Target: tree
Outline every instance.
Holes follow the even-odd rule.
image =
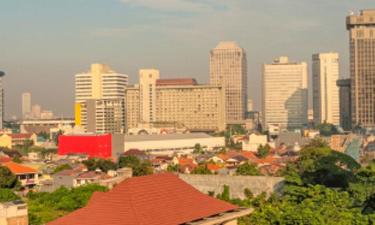
[[[200,144],[198,143],[196,144],[195,144],[193,152],[195,154],[203,154],[204,152],[204,151]]]
[[[39,137],[43,138],[45,140],[49,140],[49,136],[47,132],[43,131],[39,133],[38,136]]]
[[[151,162],[147,161],[145,161],[141,162],[137,157],[133,156],[126,156],[124,157],[120,157],[119,162],[118,164],[120,168],[127,167],[132,168],[133,172],[133,176],[140,176],[149,175],[153,173],[153,168]]]
[[[68,164],[63,164],[58,166],[54,169],[53,174],[55,174],[65,170],[72,169],[72,167]]]
[[[192,171],[191,173],[194,174],[209,175],[213,173],[207,168],[207,165],[201,165],[199,166]]]
[[[6,167],[0,166],[0,188],[12,188],[16,187],[16,186],[18,182],[17,177]]]
[[[119,158],[119,163],[118,163],[120,168],[127,167],[133,168],[134,167],[139,166],[141,162],[140,161],[137,157],[133,156],[123,156]]]
[[[22,159],[21,161],[20,157],[16,156],[14,157],[13,157],[12,161],[16,163],[22,163]]]
[[[271,148],[267,143],[265,146],[261,145],[258,147],[257,154],[260,158],[264,158],[268,156],[270,152]]]
[[[259,172],[256,166],[257,165],[251,164],[247,162],[237,167],[236,171],[236,175],[245,176],[255,176],[259,175]]]
[[[83,163],[87,168],[88,170],[93,171],[97,169],[99,169],[104,172],[106,172],[110,170],[116,170],[117,168],[117,164],[109,160],[100,159],[94,158],[91,159],[83,161]]]
[[[333,124],[327,123],[322,123],[324,124],[320,124],[316,127],[319,129],[320,133],[320,135],[325,136],[330,136],[336,134],[338,134],[338,130],[337,129]]]
[[[15,194],[12,190],[8,189],[1,188],[0,191],[0,203],[3,202],[7,202],[11,201],[18,200],[21,198]]]
[[[167,170],[169,172],[179,172],[179,165],[178,164],[174,165],[170,165],[172,164],[168,165]]]

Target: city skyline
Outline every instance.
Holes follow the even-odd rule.
[[[9,1],[5,3],[1,14],[3,31],[1,48],[3,53],[0,62],[1,69],[7,73],[4,82],[5,89],[6,119],[15,114],[20,115],[21,109],[19,98],[26,89],[32,92],[36,101],[49,108],[68,116],[73,116],[74,88],[74,73],[86,70],[87,65],[95,62],[106,63],[120,73],[128,74],[130,83],[135,83],[139,69],[151,67],[159,69],[166,77],[192,77],[198,79],[200,83],[208,83],[209,57],[209,50],[215,47],[218,42],[224,40],[233,40],[246,50],[248,61],[248,75],[249,97],[254,99],[254,108],[260,110],[260,81],[262,64],[271,61],[279,55],[286,55],[295,61],[306,61],[311,65],[311,53],[337,51],[340,55],[342,77],[349,77],[349,60],[348,37],[344,21],[350,10],[357,11],[364,8],[371,8],[371,1],[361,1],[361,4],[344,2],[337,3],[321,1],[315,2],[288,1],[287,7],[277,7],[286,3],[281,0],[273,0],[259,2],[235,1],[230,3],[223,1],[161,1],[155,4],[151,1],[91,1],[87,8],[87,0],[78,1],[48,2],[36,1],[31,4],[24,1]],[[96,13],[97,17],[84,18],[89,13]],[[315,12],[318,8],[321,13],[317,16]],[[309,75],[311,78],[311,67],[309,65]],[[150,38],[149,33],[155,34]]]

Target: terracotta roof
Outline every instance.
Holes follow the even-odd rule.
[[[159,79],[156,81],[156,85],[159,86],[173,86],[190,85],[197,85],[197,81],[195,79],[191,78],[178,78],[176,79]]]
[[[32,134],[30,133],[16,133],[12,134],[6,134],[9,136],[14,139],[27,139],[31,138]]]
[[[99,179],[101,180],[106,179],[110,179],[111,177],[105,173],[101,172],[91,171],[87,171],[85,172],[84,172],[80,174],[75,178],[78,179]]]
[[[24,174],[36,173],[38,172],[34,169],[30,167],[25,166],[14,162],[12,161],[8,161],[10,162],[3,163],[2,166],[4,166],[8,168],[12,173],[17,175]]]
[[[207,163],[207,169],[211,171],[217,171],[221,169],[222,167],[216,164],[209,163],[208,165]]]
[[[174,175],[169,173],[131,178],[124,181],[107,193],[95,193],[92,197],[87,206],[52,222],[47,225],[95,225],[99,224],[122,225],[175,225],[182,224],[237,209],[239,208],[233,205],[211,197],[200,192]]]
[[[146,154],[145,152],[138,149],[130,149],[123,153],[124,156],[145,156]]]
[[[11,158],[10,157],[6,157],[0,156],[0,164],[3,163],[5,163],[11,161]]]

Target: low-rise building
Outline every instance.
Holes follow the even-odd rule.
[[[242,149],[245,151],[257,152],[257,151],[260,146],[264,146],[267,145],[268,141],[267,135],[264,135],[252,133],[242,142]]]
[[[13,202],[0,203],[0,225],[28,225],[28,210],[27,205],[25,202],[21,201],[11,201]]]
[[[12,173],[16,175],[22,186],[31,188],[32,187],[33,187],[39,183],[39,175],[37,171],[38,170],[33,169],[33,168],[16,163],[12,161],[7,162],[3,163],[0,165],[7,167]]]
[[[210,151],[210,150],[219,149],[225,146],[225,142],[224,137],[214,137],[204,133],[189,133],[187,134],[176,134],[154,135],[129,135],[125,136],[125,151],[132,149],[137,149],[148,152],[152,154],[166,155],[179,154],[191,154],[193,151],[196,144],[200,144],[203,149]]]
[[[84,154],[90,157],[101,158],[116,158],[120,156],[120,154],[124,152],[124,135],[120,134],[74,134],[70,135],[60,135],[58,145],[58,155],[80,154]]]
[[[23,145],[29,141],[33,144],[37,142],[37,135],[34,133],[15,133],[13,134],[2,134],[0,137],[0,147],[5,147],[11,149],[19,145]]]
[[[251,214],[252,209],[242,208],[214,198],[200,192],[179,178],[175,175],[168,173],[131,178],[124,181],[116,186],[110,192],[102,193],[96,191],[86,206],[74,212],[49,223],[46,225],[75,225],[84,223],[86,225],[108,224],[115,225],[134,225],[145,224],[149,225],[170,224],[213,225],[232,225],[237,224],[237,218]]]

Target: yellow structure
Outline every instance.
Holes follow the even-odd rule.
[[[81,105],[80,103],[76,103],[75,106],[75,125],[77,126],[81,126]]]
[[[0,136],[0,147],[4,147],[10,149],[12,148],[12,139],[9,135],[5,134],[4,134]]]
[[[32,142],[34,145],[37,141],[37,136],[36,134],[32,134],[28,133],[30,134],[2,134],[0,137],[0,147],[3,147],[11,149],[16,146],[19,145],[24,145],[26,141],[32,141]]]

